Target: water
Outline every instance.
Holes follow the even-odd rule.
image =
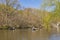
[[[37,31],[27,30],[23,29],[25,30],[0,30],[0,40],[60,40],[60,34],[58,33],[54,33],[43,31]]]

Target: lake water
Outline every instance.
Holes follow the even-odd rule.
[[[23,29],[25,30],[0,30],[0,40],[60,40],[60,33],[56,33],[55,31],[55,33],[51,32],[41,31],[37,31],[27,30]]]

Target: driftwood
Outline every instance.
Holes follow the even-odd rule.
[[[56,28],[57,32],[59,32],[59,28],[60,22],[59,22],[55,24],[53,23],[51,24],[53,28]]]

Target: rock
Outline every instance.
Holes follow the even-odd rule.
[[[13,27],[8,27],[8,30],[15,30],[17,28]]]

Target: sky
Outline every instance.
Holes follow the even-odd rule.
[[[33,8],[40,9],[43,2],[43,0],[20,0],[20,4],[26,8]],[[50,7],[49,9],[49,7],[45,9],[48,11],[53,11],[54,7]]]
[[[40,8],[42,3],[42,0],[20,0],[20,2],[22,5],[23,6],[27,8]]]

